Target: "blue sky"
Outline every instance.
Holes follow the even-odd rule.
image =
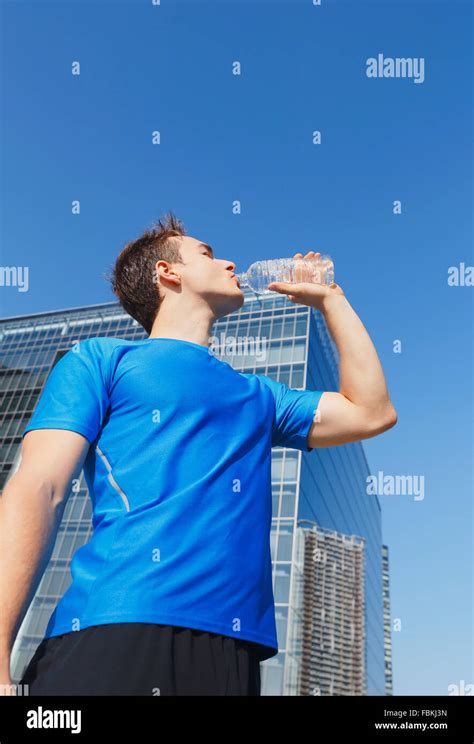
[[[7,316],[114,300],[104,277],[122,246],[168,209],[173,209],[193,236],[210,243],[219,257],[232,258],[243,271],[252,260],[290,255],[297,250],[316,250],[334,257],[336,276],[375,342],[400,419],[395,429],[364,444],[373,473],[425,476],[425,498],[381,495],[385,541],[390,547],[392,617],[401,619],[401,630],[393,633],[395,695],[448,694],[448,685],[473,683],[472,381],[473,287],[447,285],[449,266],[472,265],[472,100],[471,5],[463,2],[380,3],[302,2],[166,2],[136,2],[2,3],[2,112],[1,153],[3,168],[0,226],[1,265],[29,267],[29,292],[12,287],[1,288],[2,316]],[[379,55],[425,59],[425,80],[367,78],[366,59]],[[81,62],[81,76],[71,76],[71,62]],[[80,199],[81,215],[71,215],[71,202]],[[161,131],[161,145],[151,145],[152,131]],[[312,131],[321,130],[321,145],[312,144]],[[241,200],[241,215],[232,214],[232,202]],[[393,214],[393,200],[401,200],[402,214]],[[232,63],[241,62],[241,76],[232,75]],[[402,353],[393,353],[394,340],[401,340]]]

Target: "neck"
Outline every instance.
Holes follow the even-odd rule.
[[[152,327],[149,338],[172,338],[191,342],[209,347],[215,318],[208,305],[184,309],[181,301],[179,311],[176,304],[171,303],[167,305],[164,299]]]

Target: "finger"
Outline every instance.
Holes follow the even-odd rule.
[[[293,259],[301,259],[303,258],[303,254],[299,252],[294,254]]]
[[[286,294],[290,293],[296,297],[300,295],[303,290],[304,289],[297,284],[282,282],[272,282],[267,285],[268,289]]]
[[[285,285],[284,283],[278,282],[270,282],[266,287],[272,291],[281,292],[285,292],[289,291]]]
[[[280,293],[286,295],[287,299],[294,303],[299,302],[299,300],[294,294],[290,294],[286,293],[290,290],[286,289],[278,288],[273,289],[273,287],[268,286],[273,290],[271,291],[276,291]]]

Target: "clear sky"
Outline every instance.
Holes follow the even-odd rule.
[[[185,222],[188,233],[211,244],[217,256],[236,260],[239,271],[256,259],[288,256],[297,250],[316,250],[334,257],[336,277],[376,343],[399,418],[396,428],[364,444],[372,473],[424,477],[424,499],[407,494],[381,495],[384,540],[390,547],[392,617],[402,624],[393,634],[395,694],[448,694],[448,686],[474,683],[472,656],[473,616],[472,599],[473,287],[448,285],[449,266],[472,265],[472,4],[465,2],[338,2],[333,0],[278,2],[150,2],[2,2],[1,265],[29,267],[29,291],[0,287],[3,317],[114,300],[104,276],[122,246],[170,208]],[[424,82],[416,83],[413,78],[367,78],[366,60],[376,56],[425,59]],[[73,61],[80,61],[81,76],[70,74]],[[81,214],[71,214],[72,200],[80,200]],[[161,145],[152,145],[152,131],[161,133]],[[233,200],[241,201],[241,214],[232,213]],[[321,131],[321,145],[313,144],[313,131]],[[236,60],[241,63],[241,75],[231,74]],[[394,200],[401,200],[401,214],[394,214]],[[394,341],[401,341],[401,353],[394,353]]]

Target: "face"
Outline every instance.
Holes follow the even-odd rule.
[[[244,302],[244,295],[235,276],[236,264],[230,260],[215,258],[211,247],[200,241],[189,236],[183,236],[179,238],[181,256],[184,264],[168,264],[171,273],[164,271],[165,262],[161,261],[157,263],[161,279],[171,281],[177,286],[181,285],[183,292],[204,298],[211,308],[216,319],[226,315],[240,308]]]

